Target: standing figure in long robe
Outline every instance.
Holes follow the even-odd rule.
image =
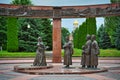
[[[86,44],[85,42],[85,48],[86,46],[85,51],[85,66],[87,66],[87,68],[90,68],[91,62],[90,63],[91,53],[91,36],[88,34],[86,38],[87,40]]]
[[[45,47],[42,41],[42,38],[40,37],[38,37],[38,41],[37,46],[36,55],[33,65],[36,66],[46,66],[47,65],[46,60],[45,51]]]
[[[64,50],[64,66],[65,64],[67,69],[69,66],[70,65],[72,65],[72,58],[73,50],[73,46],[72,41],[69,40],[69,37],[66,38],[66,42],[63,46]]]
[[[82,51],[81,62],[82,68],[85,68],[85,63],[86,57],[85,50],[86,46],[84,44],[82,47]]]
[[[100,53],[99,47],[97,42],[96,39],[95,35],[92,35],[91,40],[92,40],[91,49],[91,67],[93,68],[97,68],[98,64],[98,56]]]

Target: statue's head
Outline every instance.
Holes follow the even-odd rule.
[[[91,37],[88,33],[86,39],[89,40],[91,39]]]
[[[82,49],[85,49],[85,45],[84,46],[83,44]]]
[[[66,39],[66,41],[69,41],[69,36],[67,36]]]
[[[93,34],[91,37],[92,40],[95,40],[96,38],[95,34],[94,36]]]
[[[42,38],[40,37],[38,37],[38,41],[41,42],[42,40]]]

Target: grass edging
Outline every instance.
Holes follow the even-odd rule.
[[[35,52],[13,52],[1,51],[0,54],[0,58],[34,58],[36,54]],[[108,49],[104,50],[102,49],[101,48],[99,57],[120,57],[120,50],[112,49]],[[80,57],[82,52],[82,50],[80,49],[74,49],[74,54],[71,56],[76,57]],[[62,49],[62,56],[64,56],[64,52]]]

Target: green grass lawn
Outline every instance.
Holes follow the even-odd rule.
[[[120,57],[120,50],[112,49],[108,49],[102,50],[104,49],[100,49],[100,55],[98,56],[103,57]],[[78,57],[76,56],[81,56],[82,50],[80,49],[74,49],[74,53],[73,56]],[[63,50],[62,52],[62,56],[64,54]]]
[[[0,54],[0,58],[30,58],[35,57],[35,52],[13,52],[1,51]]]
[[[35,52],[10,52],[4,51],[0,51],[0,58],[34,58],[36,54]],[[120,50],[112,49],[104,49],[106,50],[101,49],[100,51],[100,55],[98,56],[103,57],[120,57]],[[81,54],[82,50],[78,49],[74,49],[74,54],[72,55],[76,57],[81,56]],[[62,57],[64,55],[64,51],[62,49]]]
[[[105,50],[101,49],[100,52],[100,56],[103,57],[108,57],[106,56],[111,57],[120,57],[120,50],[112,49],[107,49]]]

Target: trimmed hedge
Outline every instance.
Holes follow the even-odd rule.
[[[76,28],[76,29],[73,33],[74,40],[73,38],[74,45],[74,49],[75,48],[81,49],[82,47],[82,45],[84,45],[86,41],[86,35],[88,34],[92,35],[92,34],[96,35],[96,29],[97,31],[96,26],[96,19],[94,18],[87,18],[85,22],[81,23],[83,24],[78,27],[80,28]]]
[[[8,16],[7,23],[7,51],[12,52],[18,51],[18,27],[17,18],[9,17]]]

